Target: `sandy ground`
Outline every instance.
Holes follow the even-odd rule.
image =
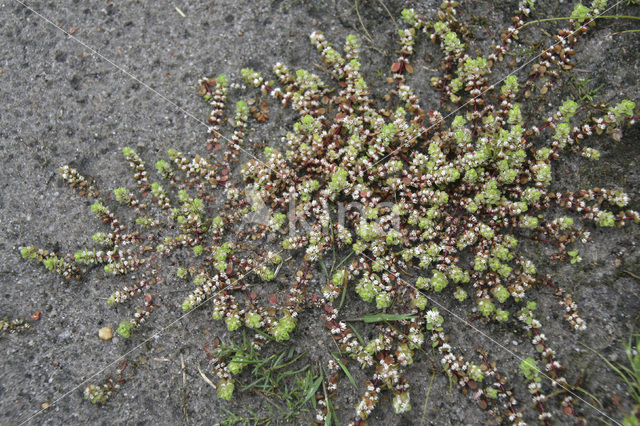
[[[208,106],[195,95],[198,78],[223,74],[236,78],[245,65],[268,72],[277,60],[294,67],[310,68],[319,60],[307,36],[318,28],[339,45],[348,32],[363,30],[352,2],[313,1],[67,1],[28,1],[28,7],[13,0],[0,3],[0,303],[0,317],[26,317],[32,328],[22,333],[0,336],[0,424],[132,424],[213,423],[225,417],[220,407],[242,413],[247,407],[264,414],[264,401],[254,395],[238,395],[230,404],[220,400],[198,374],[196,364],[206,367],[202,344],[226,332],[202,311],[180,320],[179,304],[190,287],[166,288],[154,322],[130,339],[98,340],[98,330],[105,325],[114,327],[128,312],[127,307],[109,308],[104,299],[121,283],[102,280],[96,273],[81,283],[68,283],[21,259],[17,248],[29,244],[70,253],[87,245],[98,227],[85,200],[78,199],[58,178],[57,167],[70,163],[92,177],[105,190],[130,183],[128,167],[121,158],[122,147],[133,146],[150,163],[173,148],[192,153],[204,152]],[[614,402],[619,399],[625,410],[630,406],[620,380],[578,343],[588,344],[612,360],[623,361],[620,339],[627,337],[640,310],[640,282],[624,271],[640,275],[638,225],[623,230],[593,231],[594,242],[580,251],[584,260],[579,266],[549,265],[541,268],[574,293],[590,329],[581,335],[570,332],[548,290],[538,292],[545,329],[574,380],[583,371],[582,386],[601,400],[604,414],[620,421],[622,415]],[[606,35],[634,27],[627,20],[603,20],[581,47],[576,73],[606,101],[627,97],[640,101],[639,34]],[[578,159],[557,166],[558,188],[624,187],[632,197],[631,207],[640,210],[640,131],[638,125],[626,132],[620,142],[596,138],[594,145],[603,151],[602,161],[594,166]],[[369,424],[419,424],[421,416],[428,424],[476,424],[489,421],[487,414],[449,384],[445,374],[436,374],[426,412],[422,409],[431,375],[420,361],[411,370],[414,410],[406,416],[395,416],[386,401],[373,415]],[[379,81],[378,70],[386,73],[394,55],[380,55],[394,49],[395,26],[378,2],[371,0],[360,5],[362,23],[376,40],[363,48],[364,68],[369,79]],[[82,400],[86,378],[98,383],[114,371],[124,354],[130,378],[104,408]],[[480,39],[489,37],[480,24],[496,29],[511,16],[513,5],[503,6],[501,2],[462,2],[464,11],[477,17],[475,31]],[[451,319],[451,336],[463,350],[482,344],[508,372],[516,372],[516,359]],[[267,125],[253,127],[248,139],[266,144],[279,140],[291,123],[291,117],[274,115]],[[437,106],[426,80],[440,60],[435,59],[421,68],[412,82],[427,108]],[[495,327],[483,326],[516,354],[528,356],[532,351],[523,338]],[[346,384],[337,403],[346,423],[359,394]],[[543,16],[566,16],[568,9],[562,2],[544,1]],[[294,340],[307,348],[316,345],[312,326]],[[411,2],[386,1],[394,17]],[[415,8],[432,17],[438,4],[421,2]],[[568,85],[547,100],[552,106],[573,89]],[[638,15],[638,6],[617,9],[611,14]],[[583,414],[592,421],[604,415],[583,406]],[[418,46],[419,55],[435,51],[423,41]],[[545,264],[547,252],[541,249],[537,262]],[[531,37],[550,42],[537,29]],[[35,311],[42,311],[38,322],[30,318]],[[38,414],[45,402],[51,406]]]

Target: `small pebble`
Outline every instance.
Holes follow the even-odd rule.
[[[112,339],[113,335],[113,330],[109,327],[104,327],[99,330],[99,338],[103,340],[108,341]]]

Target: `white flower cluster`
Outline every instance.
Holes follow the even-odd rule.
[[[216,142],[220,134],[219,132],[224,114],[225,104],[227,97],[228,88],[226,84],[214,84],[212,89],[211,85],[216,81],[211,79],[208,83],[206,79],[201,80],[201,84],[207,84],[207,86],[211,91],[209,101],[210,104],[213,108],[208,117],[208,121],[210,125],[207,131],[212,134],[210,142]]]
[[[97,195],[97,190],[84,176],[79,173],[77,169],[73,168],[68,165],[60,167],[59,172],[64,182],[74,189],[83,190],[87,190],[87,195],[92,196]]]
[[[570,324],[572,328],[578,331],[585,331],[587,327],[586,322],[578,314],[577,305],[572,299],[571,295],[567,294],[560,298],[559,303],[564,306],[567,313],[565,317]]]
[[[361,400],[356,407],[356,413],[360,418],[365,419],[370,415],[379,399],[380,387],[375,386],[372,382],[368,381],[366,384],[367,386],[367,390],[363,396]]]
[[[398,383],[400,376],[400,372],[398,366],[398,364],[394,363],[392,357],[382,357],[379,362],[377,367],[376,372],[373,377],[374,381],[379,381],[386,384],[390,388],[394,386]]]

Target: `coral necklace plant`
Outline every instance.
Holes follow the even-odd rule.
[[[331,76],[329,82],[308,71],[275,64],[272,82],[250,68],[241,71],[247,85],[295,110],[298,120],[284,137],[282,149],[272,146],[240,167],[244,184],[233,185],[229,177],[244,146],[244,134],[250,115],[264,122],[267,107],[259,109],[241,101],[236,104],[233,136],[228,140],[219,133],[224,123],[229,82],[225,76],[200,81],[200,93],[212,106],[209,149],[226,139],[227,150],[222,161],[170,151],[168,161],[158,161],[155,166],[163,182],[152,182],[143,159],[131,149],[124,149],[138,189],[116,188],[115,200],[136,212],[136,226],[123,226],[107,204],[96,200],[91,209],[109,229],[92,236],[97,247],[65,256],[32,247],[22,248],[23,257],[39,262],[68,279],[80,278],[87,268],[100,263],[107,274],[132,276],[131,284],[111,294],[109,304],[127,303],[141,293],[146,297],[133,316],[119,325],[118,333],[127,338],[150,317],[154,309],[153,286],[169,272],[193,281],[194,288],[181,305],[184,312],[210,302],[213,319],[224,321],[229,331],[252,330],[251,352],[273,342],[289,341],[296,333],[303,312],[322,322],[344,358],[339,364],[331,360],[322,376],[328,392],[318,391],[317,421],[326,421],[338,379],[346,370],[346,358],[369,374],[353,421],[364,422],[388,391],[396,414],[411,410],[410,382],[403,374],[421,351],[434,351],[449,378],[498,419],[518,424],[523,423],[523,403],[516,400],[506,378],[515,372],[501,371],[485,352],[462,354],[446,333],[451,315],[436,302],[446,296],[484,320],[522,329],[539,355],[522,360],[521,370],[541,422],[548,422],[553,415],[580,416],[580,404],[536,313],[535,284],[551,284],[570,328],[580,333],[587,328],[571,295],[537,272],[536,263],[519,249],[521,239],[549,242],[556,248],[555,260],[580,261],[575,243],[590,241],[589,229],[640,221],[639,213],[626,208],[629,198],[620,188],[552,191],[552,163],[575,154],[596,161],[599,151],[584,145],[592,134],[618,134],[638,117],[635,103],[625,99],[594,117],[578,117],[579,104],[568,99],[545,117],[532,117],[528,101],[533,92],[547,93],[573,64],[572,59],[593,18],[606,9],[606,1],[595,1],[591,9],[578,4],[566,28],[558,30],[555,44],[542,52],[525,80],[511,74],[499,84],[490,83],[494,65],[501,61],[533,8],[533,1],[521,1],[513,26],[504,31],[488,57],[473,57],[466,26],[457,18],[456,2],[444,1],[434,24],[408,9],[401,14],[407,28],[399,31],[400,55],[391,66],[392,96],[381,106],[372,95],[362,73],[359,40],[350,34],[341,53],[318,31],[310,36]],[[413,72],[411,60],[417,38],[423,36],[441,46],[443,76],[430,80],[444,103],[453,105],[453,114],[424,110],[406,77]],[[231,399],[237,378],[247,366],[248,346],[215,350],[211,356],[220,398]],[[363,340],[347,321],[344,312],[354,313],[348,302],[356,297],[365,302],[377,331],[372,339]],[[101,194],[91,181],[69,166],[61,168],[62,179],[84,196],[96,198]],[[310,278],[309,269],[336,252],[352,256],[332,270],[320,284]],[[274,279],[281,269],[292,270],[282,259],[288,255],[300,261],[281,297],[275,297]],[[214,192],[224,187],[225,207],[219,215],[208,215]],[[180,269],[160,268],[161,257],[180,259]],[[102,388],[92,385],[87,397],[103,403]],[[552,215],[561,206],[567,215]]]

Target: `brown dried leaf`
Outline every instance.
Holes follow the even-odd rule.
[[[199,365],[200,364],[196,364],[198,371],[201,376],[205,382],[215,389],[217,388],[215,384],[207,377],[201,369]]]

